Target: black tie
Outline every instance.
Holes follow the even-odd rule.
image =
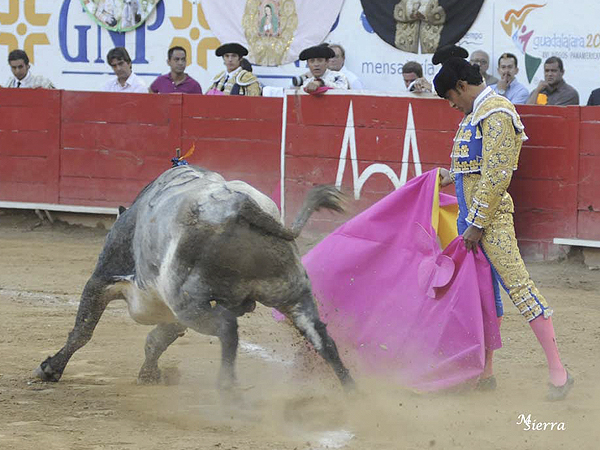
[[[19,80],[17,83],[17,88],[20,88],[21,83]]]
[[[220,90],[223,92],[224,92],[225,86],[229,78],[229,74],[227,74],[225,78],[222,86]]]

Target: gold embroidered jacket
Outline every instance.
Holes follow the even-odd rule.
[[[517,168],[522,142],[527,139],[520,118],[513,105],[505,98],[496,94],[488,88],[490,92],[484,93],[483,99],[476,103],[473,112],[466,116],[461,123],[455,138],[451,156],[451,173],[454,180],[459,174],[461,185],[460,190],[469,209],[467,222],[481,228],[488,226],[497,212],[514,212],[513,201],[507,191],[513,172]]]
[[[213,83],[210,88],[222,91],[225,95],[235,95],[258,96],[262,95],[262,90],[258,80],[254,74],[240,68],[228,75],[226,71],[223,71],[213,78]]]

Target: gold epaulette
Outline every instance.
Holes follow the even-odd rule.
[[[490,95],[482,101],[474,112],[471,121],[472,125],[477,126],[480,122],[488,117],[492,114],[498,112],[503,112],[508,114],[511,116],[514,127],[519,133],[523,132],[524,128],[519,115],[511,102],[503,96],[493,94]]]
[[[213,83],[217,83],[225,74],[225,71],[221,71],[223,72],[218,73],[212,80]]]
[[[245,70],[241,70],[236,79],[236,83],[241,86],[247,86],[253,83],[258,82],[258,80],[254,74],[250,72]]]

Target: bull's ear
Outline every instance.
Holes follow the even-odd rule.
[[[118,210],[118,214],[120,215],[124,213],[127,209],[127,208],[123,207],[125,206],[119,205]]]

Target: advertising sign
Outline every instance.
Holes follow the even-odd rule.
[[[471,2],[445,1],[413,1],[384,2],[391,13],[405,11],[410,20],[401,22],[364,8],[360,0],[331,1],[267,0],[228,1],[200,0],[110,0],[115,12],[113,19],[98,12],[107,10],[109,0],[62,0],[54,2],[38,0],[0,0],[0,83],[4,84],[12,76],[7,61],[8,53],[17,47],[25,50],[29,56],[34,74],[48,77],[59,89],[99,91],[113,73],[106,61],[106,54],[112,47],[125,46],[132,58],[133,69],[149,85],[155,77],[168,71],[166,60],[169,47],[179,45],[187,50],[188,73],[207,89],[212,78],[223,69],[223,60],[215,56],[214,51],[222,42],[241,41],[251,48],[250,60],[255,62],[254,72],[264,85],[291,87],[291,77],[307,72],[306,65],[294,59],[300,47],[317,44],[322,40],[343,45],[346,51],[346,68],[355,73],[369,91],[400,92],[405,90],[401,72],[404,64],[412,59],[422,64],[425,77],[432,79],[437,69],[432,63],[427,27],[433,26],[439,33],[440,43],[449,36],[460,37],[458,43],[471,51],[483,48],[490,56],[490,73],[496,75],[498,56],[507,51],[518,57],[518,79],[531,92],[544,77],[544,60],[551,56],[559,56],[564,62],[564,80],[579,92],[580,104],[585,104],[592,89],[600,87],[600,30],[596,19],[600,14],[600,3],[594,0],[579,0],[576,7],[554,0],[543,3],[531,3],[521,0]],[[409,47],[396,40],[396,31],[385,30],[384,23],[400,28],[405,39],[411,31],[418,43]],[[306,4],[320,5],[316,14],[306,16]],[[225,6],[230,10],[230,15],[214,15]],[[465,24],[465,19],[470,25],[467,31],[451,24]],[[436,26],[435,12],[446,21]],[[233,25],[223,17],[235,19]],[[461,13],[467,16],[461,22]]]

